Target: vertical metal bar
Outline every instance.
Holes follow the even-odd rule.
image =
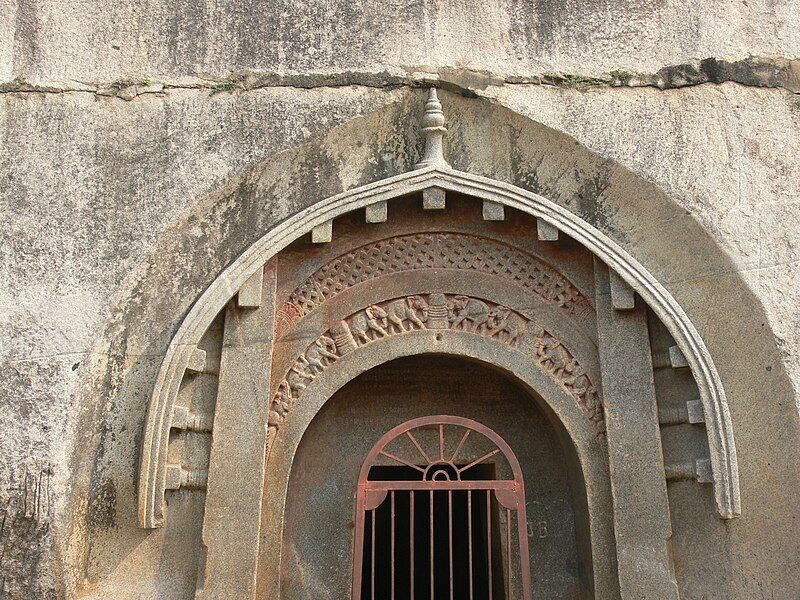
[[[469,600],[473,600],[474,596],[473,569],[472,530],[472,521],[473,517],[472,512],[472,490],[467,490],[467,501],[468,523],[468,557],[469,579]]]
[[[516,512],[517,524],[518,546],[520,557],[522,588],[523,600],[531,600],[530,557],[528,545],[527,516],[525,505],[525,499],[524,488],[521,488],[518,493],[517,504],[518,508]]]
[[[430,593],[431,591],[430,599],[434,600],[434,492],[432,489],[430,492]]]
[[[354,600],[361,600],[362,596],[363,563],[365,528],[364,492],[360,485],[357,495],[356,536],[353,578]]]
[[[507,568],[508,590],[508,599],[510,599],[512,595],[511,590],[512,580],[511,582],[512,562],[511,528],[511,513],[510,509],[506,508],[506,534],[507,542],[506,540],[507,552]]]
[[[512,588],[515,578],[513,571],[516,553],[521,565],[520,583],[523,600],[530,600],[530,561],[524,500],[524,488],[516,459],[501,439],[485,427],[471,421],[454,417],[435,417],[411,421],[406,424],[412,428],[420,422],[438,426],[439,460],[444,461],[445,447],[445,425],[458,425],[466,428],[449,462],[452,466],[473,429],[496,442],[495,449],[464,467],[456,467],[457,475],[503,451],[516,473],[513,489],[490,480],[481,485],[477,482],[461,482],[456,487],[447,484],[451,477],[428,482],[424,476],[412,486],[429,492],[429,557],[430,595],[425,600],[455,600],[456,575],[459,574],[459,586],[468,587],[469,594],[463,594],[463,600],[494,598],[494,560],[499,560],[497,584],[503,599],[510,600],[519,588]],[[397,600],[398,555],[397,538],[398,512],[397,491],[409,491],[409,600],[415,600],[416,550],[420,549],[416,543],[416,490],[410,489],[400,481],[393,481],[370,487],[367,483],[368,468],[379,454],[423,473],[424,468],[386,451],[386,444],[382,441],[373,448],[362,468],[357,499],[356,531],[353,600],[377,600],[377,596],[390,600]],[[467,564],[469,571],[469,583],[463,581],[463,566],[461,553],[456,565],[454,520],[461,509],[453,506],[453,496],[460,488],[467,493]],[[387,492],[391,493],[389,511],[390,523],[383,535],[390,534],[390,564],[387,573],[378,573],[377,540],[377,505],[384,502]],[[479,574],[476,588],[474,544],[481,544],[484,531],[474,515],[480,520],[481,495],[472,496],[472,491],[485,490],[486,523],[485,528],[487,594],[483,593],[483,576]],[[447,491],[447,533],[436,534],[436,493],[443,500]],[[502,528],[497,532],[498,542],[495,548],[492,527],[495,516],[492,495],[498,511],[498,523],[505,519],[506,530],[503,536]],[[437,571],[436,556],[438,541],[443,541],[441,550],[448,552],[448,564]],[[405,433],[422,457],[428,456],[410,431],[398,429],[400,434]],[[441,575],[446,567],[449,575],[449,595],[441,593],[446,584],[436,581],[437,575]],[[518,543],[516,552],[513,547],[512,511],[516,511]],[[390,575],[390,585],[377,585],[377,575]],[[370,540],[366,540],[367,507],[369,511]],[[366,544],[370,544],[370,566],[368,572]],[[512,507],[510,492],[517,494]],[[370,587],[371,595],[360,593]],[[384,596],[387,586],[391,594]],[[506,514],[499,512],[502,505]],[[385,540],[380,548],[385,551]],[[368,587],[365,579],[371,577]],[[499,557],[492,557],[499,551]],[[398,575],[404,579],[404,573]]]
[[[452,490],[448,490],[448,521],[449,543],[449,558],[450,600],[453,600],[454,591],[453,568],[453,521]]]
[[[371,511],[371,585],[371,600],[375,600],[375,585],[376,555],[375,551],[376,547],[376,515],[377,507]]]
[[[412,489],[409,493],[410,509],[410,600],[414,600],[414,539],[415,527],[414,504],[414,499],[415,493]]]
[[[395,490],[391,490],[390,500],[391,520],[391,540],[390,544],[391,548],[391,600],[395,600]]]
[[[491,521],[491,516],[492,512],[491,507],[491,496],[492,490],[487,490],[486,495],[487,531],[487,554],[488,576],[488,596],[489,600],[492,600],[493,593],[492,588],[493,588],[492,575],[492,544]]]

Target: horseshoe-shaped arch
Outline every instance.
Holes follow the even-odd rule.
[[[290,474],[299,445],[311,422],[327,402],[347,383],[377,367],[402,357],[419,357],[436,354],[455,356],[497,368],[541,400],[541,407],[550,414],[559,428],[564,427],[565,438],[576,458],[587,507],[611,506],[611,491],[608,479],[607,446],[605,436],[599,435],[571,396],[541,369],[523,352],[495,339],[455,330],[415,330],[405,334],[378,339],[347,354],[309,383],[302,400],[278,431],[268,455],[264,486],[264,511],[274,515],[273,532],[283,531],[284,510],[289,496]],[[587,542],[590,546],[592,578],[600,597],[610,597],[608,577],[614,571],[613,552],[603,551],[614,546],[613,518],[610,511],[591,509],[587,510]],[[259,564],[280,565],[283,559],[280,540],[259,544]],[[266,584],[266,597],[278,597],[280,592],[276,580]]]
[[[148,411],[144,434],[139,479],[139,523],[147,529],[161,525],[166,472],[166,453],[173,408],[180,384],[192,354],[204,333],[215,317],[253,274],[271,258],[298,238],[346,213],[420,192],[433,187],[510,207],[543,220],[580,243],[612,269],[646,302],[665,325],[686,357],[697,384],[704,409],[717,510],[721,518],[733,518],[741,512],[737,463],[732,424],[722,383],[709,351],[686,313],[667,289],[629,253],[597,228],[554,202],[538,194],[507,183],[453,169],[444,164],[439,163],[349,190],[320,201],[287,219],[263,236],[227,267],[196,301],[171,340],[158,374]]]

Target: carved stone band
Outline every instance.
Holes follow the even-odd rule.
[[[450,269],[485,272],[510,281],[532,292],[546,302],[563,309],[571,318],[580,318],[593,311],[592,304],[575,285],[550,266],[523,250],[495,240],[460,233],[436,232],[398,236],[370,243],[336,258],[320,268],[294,290],[278,312],[277,321],[277,337],[281,337],[301,318],[324,303],[353,286],[387,274],[426,269]]]
[[[350,315],[312,342],[295,361],[279,384],[271,402],[269,416],[270,440],[300,398],[307,385],[326,369],[335,364],[338,358],[380,339],[422,329],[462,331],[491,338],[526,353],[573,397],[599,433],[604,429],[603,411],[597,390],[585,369],[559,339],[555,337],[536,322],[502,305],[471,296],[439,293],[432,293],[425,296],[415,295],[394,299],[371,305]]]

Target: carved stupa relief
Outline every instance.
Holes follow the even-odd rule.
[[[597,390],[585,369],[561,341],[536,322],[505,306],[467,295],[434,293],[426,295],[411,295],[371,305],[348,316],[316,339],[294,362],[278,385],[271,402],[269,413],[270,441],[311,382],[343,356],[382,339],[421,330],[447,330],[460,331],[489,338],[526,353],[574,398],[598,432],[603,432],[603,411]]]

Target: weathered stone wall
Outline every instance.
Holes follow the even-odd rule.
[[[0,594],[12,598],[74,596],[82,589],[114,590],[112,572],[128,555],[157,560],[159,540],[135,528],[134,480],[146,399],[162,352],[176,324],[174,313],[135,327],[124,318],[162,294],[158,304],[185,307],[250,240],[236,228],[209,230],[202,221],[209,212],[234,215],[238,209],[229,181],[246,189],[248,174],[260,161],[325,134],[348,120],[400,102],[411,85],[440,77],[442,87],[512,111],[567,134],[553,152],[567,154],[569,144],[580,145],[653,184],[702,225],[730,258],[734,270],[670,284],[675,289],[702,290],[711,306],[728,279],[741,277],[763,307],[764,321],[748,325],[772,331],[793,389],[800,387],[800,86],[800,5],[796,2],[586,2],[311,2],[65,3],[4,0],[0,5],[0,199],[4,218],[0,309]],[[742,597],[779,590],[786,568],[755,544],[753,581],[741,583]],[[470,147],[488,145],[504,156],[506,137],[456,139],[459,167],[484,173],[489,152],[470,154]],[[159,256],[160,244],[179,223],[189,242],[206,249],[206,260],[178,267],[184,247],[168,258]],[[290,167],[315,172],[323,190],[332,176],[345,188],[359,182],[334,166],[341,157],[332,152]],[[367,157],[374,179],[388,175],[414,148],[391,146]],[[263,223],[278,221],[298,208],[287,190],[276,189],[263,209]],[[764,410],[786,415],[788,432],[796,436],[797,398],[758,397]],[[761,503],[786,492],[744,478],[743,488]],[[141,283],[163,267],[172,286],[154,290]],[[735,433],[755,445],[763,434],[734,419]],[[751,472],[770,469],[770,455],[742,457]],[[356,137],[339,139],[341,153],[355,152]],[[797,458],[782,476],[796,480]],[[587,196],[602,206],[601,185]],[[394,126],[413,127],[407,118]]]
[[[675,0],[565,3],[552,1],[481,0],[401,0],[389,3],[370,0],[300,3],[287,0],[265,3],[254,0],[215,2],[211,0],[181,3],[145,2],[74,3],[67,8],[56,0],[33,3],[6,0],[0,40],[4,39],[0,62],[0,82],[19,78],[32,84],[76,89],[147,78],[183,85],[224,80],[230,74],[252,71],[304,77],[315,74],[336,79],[344,74],[397,74],[441,68],[481,72],[493,78],[531,77],[551,71],[595,76],[615,70],[648,73],[706,58],[741,60],[751,55],[796,58],[800,37],[796,1],[734,3],[706,0],[690,3]]]

